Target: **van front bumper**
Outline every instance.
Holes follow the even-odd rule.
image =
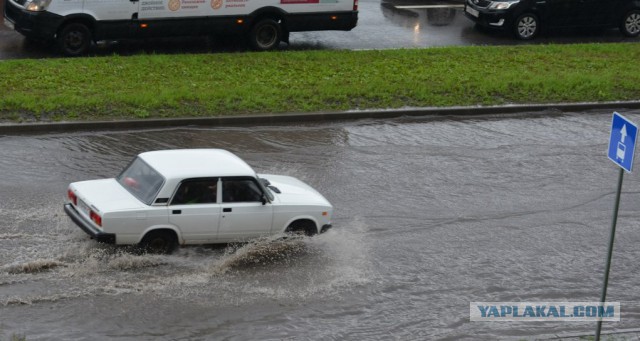
[[[106,233],[98,230],[89,223],[85,218],[81,216],[73,206],[69,203],[64,204],[64,210],[67,215],[71,218],[73,222],[77,225],[92,238],[97,240],[99,242],[111,244],[115,244],[116,240],[116,234]]]
[[[36,40],[54,40],[59,25],[64,21],[62,16],[45,11],[39,12],[33,12],[25,10],[24,8],[10,0],[5,0],[5,7],[4,11],[5,25],[13,29],[28,38]]]

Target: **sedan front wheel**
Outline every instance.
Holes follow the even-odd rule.
[[[620,29],[624,35],[631,37],[635,37],[640,35],[640,10],[632,10],[625,15],[621,24]]]
[[[538,34],[539,30],[539,22],[538,17],[534,14],[530,13],[526,13],[521,15],[515,20],[514,27],[514,31],[516,38],[523,40],[530,40],[534,38]]]

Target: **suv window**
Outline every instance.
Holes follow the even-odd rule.
[[[217,203],[217,179],[206,179],[204,180],[188,180],[181,183],[172,200],[170,205],[198,204],[213,203]]]
[[[259,186],[254,179],[235,179],[223,179],[222,190],[223,190],[222,195],[223,202],[227,203],[234,202],[263,202],[263,193]]]

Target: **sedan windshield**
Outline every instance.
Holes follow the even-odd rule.
[[[162,185],[165,179],[156,171],[139,158],[136,158],[116,179],[123,187],[142,202],[150,206]]]

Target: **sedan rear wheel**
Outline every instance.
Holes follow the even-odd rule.
[[[633,10],[625,15],[621,24],[620,28],[623,34],[630,37],[635,37],[640,35],[640,10]]]
[[[529,40],[534,38],[537,34],[539,30],[539,22],[538,18],[535,14],[529,13],[525,13],[518,17],[515,22],[514,27],[514,32],[517,38],[523,40]]]
[[[175,233],[167,231],[151,231],[146,235],[140,243],[140,247],[145,251],[149,253],[158,254],[169,254],[173,252],[177,246],[177,241]]]

